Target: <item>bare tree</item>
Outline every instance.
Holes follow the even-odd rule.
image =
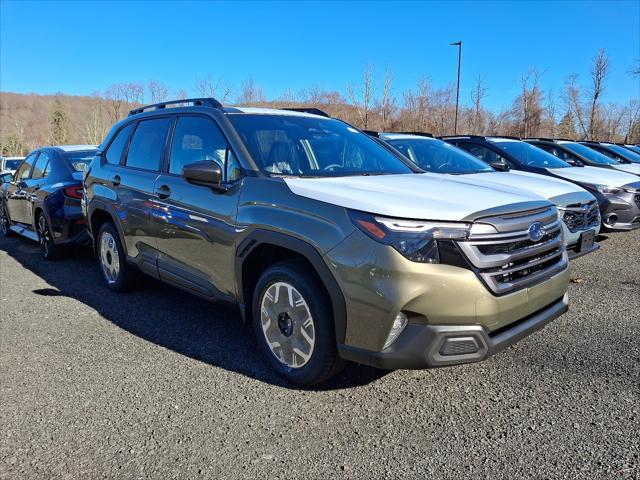
[[[99,101],[96,108],[92,109],[91,113],[88,119],[86,120],[85,129],[83,140],[88,144],[97,145],[101,143],[107,131],[108,127],[105,123],[104,118],[103,106]]]
[[[233,85],[222,77],[214,78],[209,75],[196,81],[195,89],[199,96],[209,98],[215,98],[225,104],[230,98],[233,92]]]
[[[600,49],[593,61],[591,72],[591,78],[592,84],[590,92],[589,105],[588,139],[593,140],[596,135],[596,125],[600,98],[605,90],[605,81],[610,69],[610,62],[604,50]]]
[[[588,134],[587,120],[582,99],[582,92],[580,87],[577,82],[578,76],[572,73],[565,82],[564,101],[567,107],[568,112],[571,113],[572,118],[576,122],[580,137],[584,139]]]
[[[153,104],[163,102],[168,100],[169,92],[169,88],[165,84],[158,82],[154,80],[150,80],[147,86],[149,101],[149,103]]]
[[[628,143],[632,141],[632,137],[634,136],[634,129],[640,122],[640,99],[632,99],[629,103],[627,110],[625,130],[624,143]],[[637,138],[634,140],[638,140]]]
[[[472,134],[473,133],[481,135],[484,131],[483,107],[481,106],[486,95],[487,89],[484,85],[484,80],[482,76],[478,75],[475,85],[471,93],[471,99],[473,106]]]
[[[347,95],[357,112],[361,127],[365,129],[369,127],[370,114],[374,103],[374,83],[373,66],[367,66],[364,71],[362,84],[357,87],[349,85],[347,89]]]
[[[236,104],[245,104],[245,105],[258,103],[266,101],[265,100],[264,92],[262,87],[256,84],[253,78],[250,78],[243,83],[241,92],[239,96],[236,100]]]
[[[514,110],[519,112],[520,124],[519,135],[525,137],[537,135],[542,121],[542,116],[543,110],[542,103],[542,93],[539,87],[539,81],[541,74],[536,68],[530,68],[528,72],[520,78],[521,93],[514,102]]]
[[[393,73],[391,69],[387,69],[385,80],[382,92],[382,97],[380,103],[380,108],[382,120],[382,126],[383,130],[387,130],[390,124],[395,108],[395,97],[392,96],[392,89]]]

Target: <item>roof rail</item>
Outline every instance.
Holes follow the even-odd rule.
[[[290,107],[285,108],[281,108],[281,110],[291,111],[312,114],[325,117],[327,118],[331,118],[331,116],[326,112],[320,109],[312,107]]]
[[[566,138],[555,138],[552,140],[557,141],[562,141],[575,142],[579,142],[579,140],[574,140]]]
[[[194,98],[192,99],[185,99],[168,101],[144,106],[130,110],[129,116],[141,113],[147,110],[155,109],[156,110],[164,109],[167,105],[184,104],[192,104],[192,106],[206,106],[219,109],[223,108],[223,106],[220,102],[213,98]]]
[[[361,131],[369,136],[370,136],[374,137],[379,138],[380,134],[380,132],[369,130],[363,130]]]

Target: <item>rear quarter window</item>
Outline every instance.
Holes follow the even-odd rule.
[[[113,164],[119,164],[125,147],[130,134],[133,128],[134,124],[129,124],[120,130],[111,143],[107,150],[105,154],[105,159],[108,163]]]

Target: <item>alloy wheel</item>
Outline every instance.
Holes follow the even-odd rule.
[[[113,236],[108,232],[103,232],[100,242],[100,264],[107,283],[112,284],[117,282],[120,270],[119,255],[116,242]]]
[[[296,288],[288,283],[280,281],[273,283],[265,290],[260,302],[261,310],[261,323],[264,336],[271,353],[283,364],[291,368],[300,368],[306,365],[311,359],[315,345],[315,324],[306,300]]]
[[[45,216],[42,213],[38,218],[37,228],[39,241],[43,255],[45,256],[45,258],[49,256],[50,252],[50,248],[52,239],[48,228]]]

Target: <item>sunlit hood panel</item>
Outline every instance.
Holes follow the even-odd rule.
[[[447,175],[413,174],[398,175],[355,176],[331,178],[285,178],[284,180],[294,194],[347,208],[388,216],[404,218],[459,221],[477,212],[508,205],[541,200],[539,196],[525,192],[505,192],[488,185],[484,186],[474,185],[459,182]]]
[[[572,181],[583,183],[596,184],[618,187],[637,181],[637,177],[631,174],[616,170],[592,167],[565,167],[567,168],[547,169],[550,173]]]
[[[591,196],[586,190],[572,183],[551,177],[527,172],[509,171],[511,172],[490,172],[455,176],[456,180],[473,183],[477,185],[493,185],[497,188],[510,187],[517,191],[526,190],[547,199],[569,193],[578,193],[584,192],[586,198]]]
[[[614,165],[614,169],[616,169],[624,172],[633,174],[638,175],[640,175],[640,164],[621,164],[619,165]]]

